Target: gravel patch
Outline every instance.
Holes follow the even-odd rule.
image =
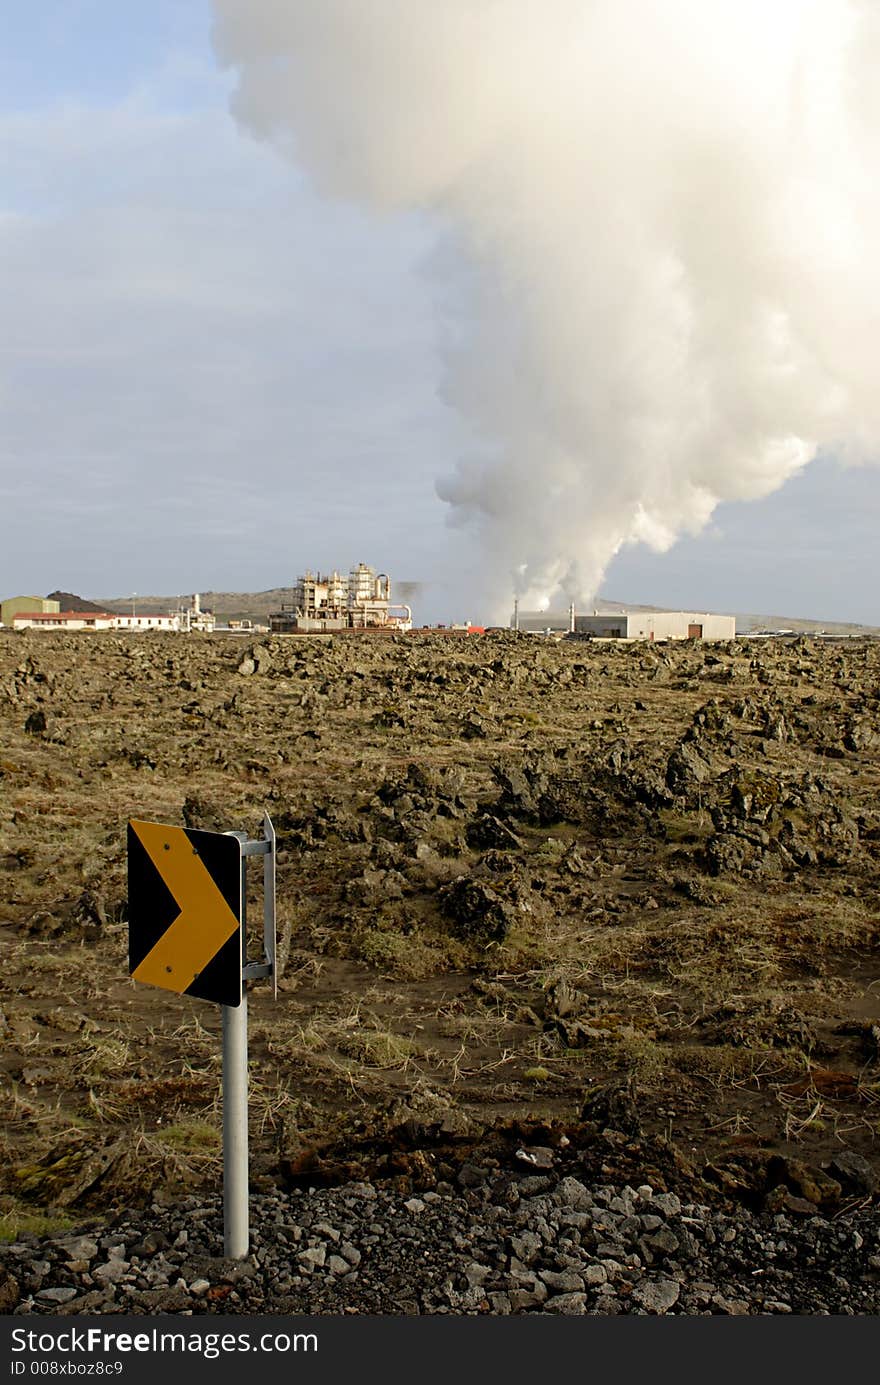
[[[476,1187],[465,1171],[462,1179],[412,1197],[380,1185],[356,1183],[330,1188],[258,1193],[251,1198],[251,1255],[243,1263],[223,1259],[221,1197],[194,1197],[123,1214],[112,1225],[49,1238],[27,1236],[0,1248],[0,1299],[8,1312],[23,1314],[389,1314],[742,1315],[747,1314],[874,1315],[880,1312],[880,1232],[874,1207],[865,1204],[831,1217],[750,1212],[737,1206],[710,1207],[646,1185],[590,1185],[572,1176],[515,1177],[488,1174]]]

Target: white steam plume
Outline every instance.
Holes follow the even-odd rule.
[[[878,452],[880,405],[874,363],[880,331],[880,3],[861,0],[214,0],[217,52],[239,71],[236,116],[309,169],[323,190],[383,208],[425,208],[438,215],[476,271],[474,318],[445,383],[446,394],[476,425],[492,449],[436,486],[458,515],[480,519],[500,595],[516,571],[522,605],[544,605],[555,593],[586,602],[621,545],[638,540],[664,551],[681,533],[699,531],[719,501],[766,496],[826,447],[860,461]]]

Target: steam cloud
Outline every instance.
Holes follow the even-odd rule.
[[[217,53],[239,71],[234,110],[241,121],[307,168],[324,191],[386,209],[424,208],[435,215],[470,268],[471,308],[443,390],[485,439],[485,449],[436,486],[458,518],[479,520],[499,595],[509,595],[513,572],[523,606],[543,606],[556,594],[588,602],[621,545],[640,540],[661,551],[705,525],[719,501],[765,496],[826,448],[851,461],[870,460],[880,436],[880,399],[874,363],[880,325],[880,4],[872,0],[469,0],[214,0]]]
[[[422,596],[425,586],[424,582],[413,580],[395,581],[393,589],[395,594],[403,602],[410,603],[417,600]]]

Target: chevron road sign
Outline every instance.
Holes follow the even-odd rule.
[[[222,1008],[223,1059],[224,1255],[240,1260],[247,1255],[249,1243],[248,1158],[247,980],[269,980],[277,997],[275,901],[276,837],[270,817],[264,814],[262,839],[250,840],[245,832],[208,832],[131,819],[127,824],[129,939],[129,971],[133,979],[171,991],[219,1003]],[[248,961],[246,953],[246,864],[250,856],[263,856],[263,960]]]
[[[236,836],[133,820],[128,823],[129,968],[134,980],[229,1006],[241,1004],[243,952],[241,843]]]

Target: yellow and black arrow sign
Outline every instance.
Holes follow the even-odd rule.
[[[241,849],[237,838],[228,834],[186,829],[133,820],[128,825],[129,972],[138,981],[233,1007],[241,1004],[243,951]]]

